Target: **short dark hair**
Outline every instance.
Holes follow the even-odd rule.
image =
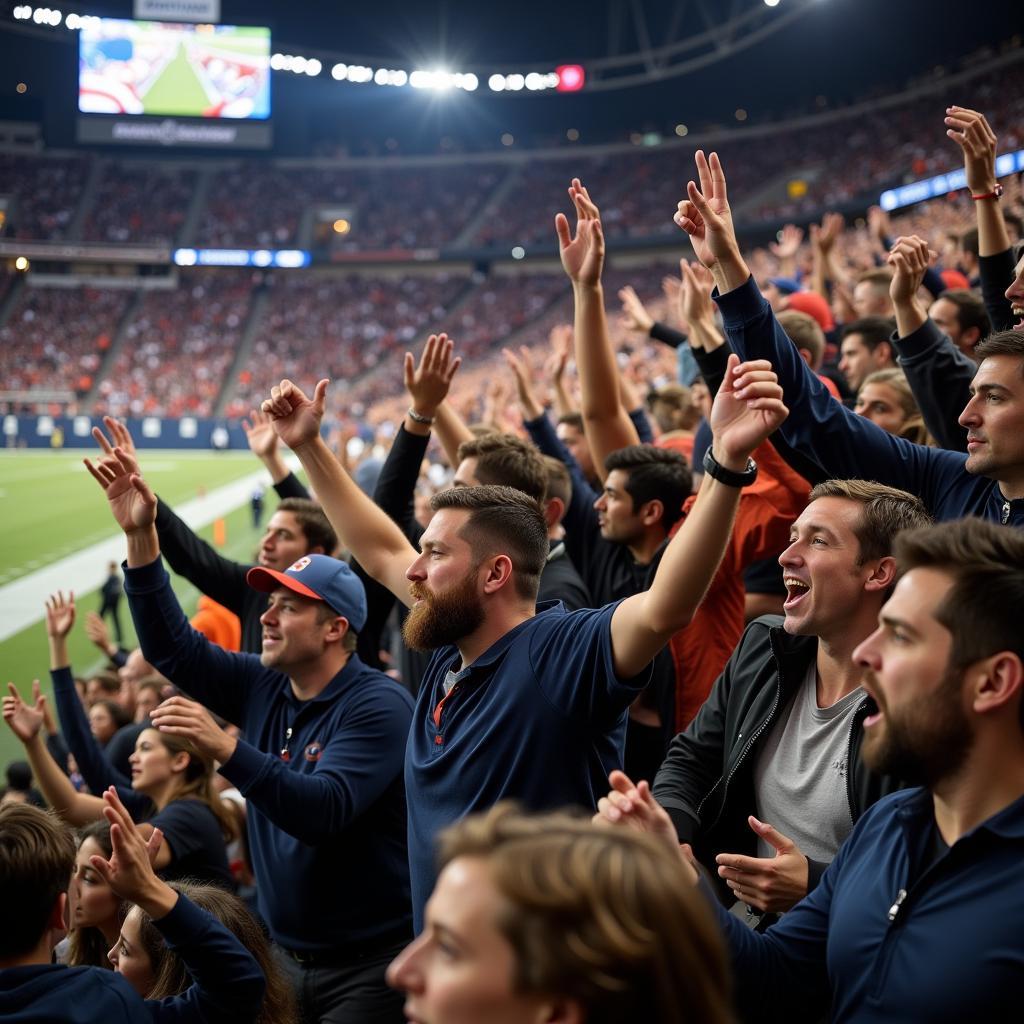
[[[874,267],[863,271],[856,276],[855,283],[858,284],[865,282],[872,284],[879,290],[885,289],[887,293],[893,277],[893,271],[887,267]]]
[[[1024,604],[1024,535],[1018,530],[973,518],[966,518],[906,532],[898,538],[896,546],[897,564],[902,573],[918,568],[929,568],[944,572],[952,577],[953,585],[936,612],[936,618],[952,635],[951,664],[959,669],[1002,651],[1012,652],[1024,662],[1024,634],[1020,627],[1020,611]],[[1024,703],[1021,699],[1021,723],[1024,728]]]
[[[564,424],[575,428],[578,432],[583,433],[585,429],[583,415],[577,411],[565,413],[558,417],[557,424],[559,425]]]
[[[479,562],[496,554],[506,554],[512,561],[516,591],[522,599],[535,601],[542,573],[549,551],[546,523],[539,502],[516,488],[497,485],[482,485],[473,487],[453,487],[433,495],[429,504],[435,512],[444,509],[460,509],[469,511],[470,516],[460,535],[470,544],[475,559]]]
[[[878,316],[867,316],[850,322],[844,325],[841,332],[841,341],[853,334],[858,334],[866,348],[873,352],[882,342],[890,343],[892,333],[895,329],[895,320],[891,318]]]
[[[826,481],[814,487],[809,494],[809,503],[823,497],[836,497],[860,503],[863,507],[860,524],[854,530],[859,543],[859,559],[860,563],[893,555],[896,538],[902,531],[931,524],[932,519],[920,498],[908,492],[872,481],[856,479]]]
[[[974,350],[974,358],[979,362],[991,356],[1006,355],[1020,358],[1024,357],[1024,331],[1010,329],[991,334],[976,346]],[[1022,373],[1024,373],[1024,364],[1022,364]]]
[[[981,339],[991,331],[991,323],[983,300],[973,292],[967,289],[948,289],[937,295],[936,300],[947,300],[957,306],[957,319],[961,329],[979,328]]]
[[[335,609],[323,601],[315,601],[316,607],[316,620],[318,625],[323,623],[329,619],[341,617]],[[342,640],[341,645],[341,650],[351,653],[356,651],[358,643],[358,634],[349,624],[349,628]]]
[[[68,889],[76,856],[76,845],[73,831],[53,814],[27,804],[0,804],[0,900],[8,925],[0,929],[0,957],[5,959],[22,955],[32,950],[41,939],[59,895]]]
[[[490,433],[459,444],[457,455],[459,463],[468,458],[477,458],[476,478],[482,485],[502,485],[516,488],[538,501],[543,501],[547,490],[547,472],[540,452],[535,446],[514,435],[505,433]]]
[[[546,502],[552,498],[559,498],[567,509],[571,502],[573,491],[571,475],[564,463],[554,457],[546,455],[542,457],[547,473],[547,481],[545,497]]]
[[[605,461],[605,468],[609,473],[618,469],[629,473],[625,488],[633,502],[634,510],[653,500],[659,500],[663,504],[662,524],[667,532],[682,516],[683,504],[692,492],[692,474],[686,459],[678,452],[648,444],[626,446],[610,454]]]
[[[972,227],[963,233],[960,237],[959,241],[961,250],[971,254],[976,258],[979,256],[979,233],[977,227]]]
[[[338,538],[320,505],[310,499],[290,497],[282,500],[278,505],[276,511],[285,511],[294,515],[306,539],[309,552],[314,548],[320,548],[326,555],[333,555],[338,547]]]

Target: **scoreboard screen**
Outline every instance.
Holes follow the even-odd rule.
[[[194,118],[264,120],[270,119],[271,40],[269,27],[186,24],[101,18],[88,20],[79,33],[79,111],[84,114],[143,115]]]

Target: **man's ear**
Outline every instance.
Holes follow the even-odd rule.
[[[327,620],[328,627],[324,635],[324,639],[329,642],[340,642],[350,629],[349,621],[344,616],[336,616]]]
[[[645,526],[652,526],[661,523],[663,520],[665,508],[663,502],[659,499],[652,499],[644,504],[640,510],[641,523]]]
[[[981,660],[968,668],[966,674],[970,682],[970,697],[974,711],[980,714],[990,714],[1002,710],[1009,704],[1019,708],[1024,680],[1024,667],[1019,656],[1013,652],[1003,651]]]
[[[565,513],[565,504],[561,498],[557,497],[549,497],[544,504],[544,514],[546,526],[549,530],[560,523]]]
[[[896,562],[894,557],[886,556],[878,560],[874,568],[865,583],[865,590],[872,592],[884,591],[893,585],[896,575]]]
[[[510,583],[514,574],[514,568],[511,560],[506,554],[496,556],[484,563],[487,567],[487,572],[484,581],[484,593],[494,593]]]
[[[52,907],[46,923],[45,930],[49,935],[52,946],[56,946],[65,936],[69,929],[69,910],[67,892],[60,892]]]

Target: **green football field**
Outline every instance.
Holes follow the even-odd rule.
[[[2,452],[0,463],[0,587],[104,539],[118,534],[101,492],[82,465],[81,458],[89,452]],[[141,455],[145,477],[164,501],[174,506],[258,471],[260,466],[249,453],[197,453],[146,451]],[[45,628],[41,620],[0,642],[0,682],[6,695],[8,679],[16,682],[26,696],[32,679],[38,676],[48,691],[48,658]],[[253,530],[247,502],[225,516],[226,542],[221,551],[228,557],[241,561],[251,560],[261,531]],[[99,591],[75,595],[79,616],[69,641],[73,669],[80,672],[98,666],[104,658],[86,637],[82,626],[85,610],[100,608]],[[0,767],[22,755],[21,746],[4,724],[0,723]],[[192,614],[199,595],[188,582],[172,577],[186,613]],[[135,643],[126,602],[121,600],[121,618],[126,630],[126,647]],[[212,542],[213,525],[200,529],[199,535]],[[271,491],[268,503],[272,511],[274,500]]]
[[[152,115],[171,114],[201,116],[211,101],[189,61],[185,45],[181,43],[177,54],[142,97],[144,113]]]

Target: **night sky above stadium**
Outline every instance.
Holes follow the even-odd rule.
[[[273,79],[278,153],[302,153],[331,138],[399,141],[401,151],[435,151],[442,136],[455,137],[459,148],[495,148],[502,133],[511,132],[521,141],[547,142],[575,128],[584,142],[622,141],[634,132],[666,131],[679,121],[697,126],[733,123],[736,108],[746,109],[750,123],[818,110],[825,99],[830,106],[903,87],[910,81],[983,45],[997,49],[1024,27],[1024,5],[1009,17],[992,4],[976,4],[966,19],[962,3],[920,0],[818,0],[806,15],[751,48],[702,70],[654,84],[599,93],[536,97],[495,95],[484,88],[471,95],[430,96],[413,90],[386,90],[335,83],[326,73],[315,80],[279,74]],[[553,4],[548,0],[482,3],[478,0],[376,0],[371,4],[222,0],[222,22],[270,24],[276,43],[322,48],[353,57],[390,59],[397,67],[466,66],[580,62],[639,49],[630,2],[614,0]],[[43,119],[52,144],[73,138],[74,55],[72,45],[0,32],[0,116]],[[695,32],[706,27],[698,12],[744,11],[761,0],[687,0],[681,24]],[[645,28],[653,46],[664,39],[676,5],[668,0],[644,0]],[[82,12],[131,17],[131,2],[82,5]],[[13,100],[14,84],[29,81],[29,96]]]

